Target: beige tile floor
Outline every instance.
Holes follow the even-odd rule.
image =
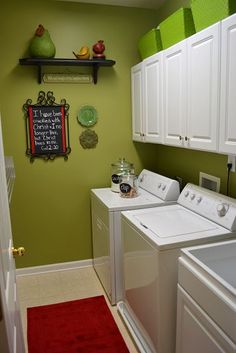
[[[115,306],[111,306],[97,277],[93,267],[84,267],[84,268],[52,272],[34,275],[17,276],[17,284],[19,300],[26,347],[26,353],[27,351],[27,342],[26,338],[27,328],[27,319],[26,312],[27,307],[50,304],[100,295],[104,295],[108,305],[120,331],[126,343],[130,353],[138,353],[138,350],[130,337],[127,330],[120,317]]]

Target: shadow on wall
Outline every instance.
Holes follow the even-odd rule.
[[[218,177],[221,181],[220,189],[220,193],[226,194],[227,190],[227,155],[191,150],[161,145],[149,144],[134,142],[135,148],[143,166],[145,168],[172,178],[178,176],[182,178],[184,184],[190,182],[199,185],[199,173],[202,172]],[[229,196],[236,198],[236,173],[230,173],[229,188]]]

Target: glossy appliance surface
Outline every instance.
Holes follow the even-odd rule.
[[[124,271],[125,289],[124,300],[118,303],[118,308],[138,345],[141,352],[175,353],[176,308],[178,265],[178,258],[183,247],[215,242],[219,240],[225,240],[235,236],[236,224],[236,200],[229,198],[194,185],[188,184],[181,193],[176,204],[157,208],[142,209],[122,212],[122,235],[124,246],[123,252],[124,260]]]
[[[235,274],[236,258],[236,239],[232,240],[182,249],[178,262],[179,262],[177,320],[176,353],[197,353],[196,344],[201,351],[206,351],[210,353],[236,352],[236,278]],[[190,335],[186,334],[188,332],[192,333]]]
[[[122,252],[121,235],[121,211],[152,207],[176,202],[179,195],[179,185],[177,181],[144,169],[139,176],[139,193],[137,197],[131,198],[123,198],[116,192],[111,191],[111,188],[100,188],[91,190],[92,231],[93,237],[93,266],[112,304],[115,304],[123,298],[122,258],[121,257]]]

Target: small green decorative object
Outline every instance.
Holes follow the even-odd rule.
[[[56,51],[54,43],[52,41],[48,31],[40,24],[36,30],[33,39],[32,39],[30,44],[29,51],[31,57],[46,58],[51,58],[55,56]]]
[[[79,138],[81,146],[85,149],[95,148],[98,142],[98,136],[94,131],[90,129],[86,129],[86,130],[82,132]]]
[[[81,125],[86,127],[90,127],[96,124],[97,120],[97,113],[96,109],[92,106],[88,105],[85,105],[80,108],[77,118],[78,121]]]

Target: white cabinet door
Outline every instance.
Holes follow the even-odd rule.
[[[143,141],[144,137],[144,129],[145,129],[143,121],[143,89],[142,68],[142,63],[140,63],[131,68],[131,82],[132,104],[132,134],[133,140],[138,141]]]
[[[143,105],[144,107],[143,114],[145,129],[145,142],[162,143],[163,137],[162,129],[163,123],[163,110],[162,97],[163,93],[162,82],[162,51],[148,58],[143,61],[143,83],[144,81],[143,90]]]
[[[186,42],[185,40],[169,48],[163,52],[164,81],[163,83],[164,89],[164,96],[163,100],[164,108],[164,143],[170,145],[183,146],[184,142],[183,137],[187,135],[185,134],[186,120]]]
[[[218,140],[219,102],[219,70],[220,56],[219,52],[220,48],[220,23],[218,23],[190,37],[187,41],[187,116],[187,125],[185,141],[186,147],[210,151],[216,151],[218,146]]]
[[[222,35],[221,40],[222,44],[221,53],[221,97],[220,120],[220,135],[219,152],[232,154],[236,154],[236,15],[233,15],[222,21]]]
[[[201,308],[187,293],[182,287],[178,285],[177,317],[177,325],[176,348],[176,353],[198,353],[200,352],[205,353],[235,353],[235,344],[230,339],[210,317]]]

